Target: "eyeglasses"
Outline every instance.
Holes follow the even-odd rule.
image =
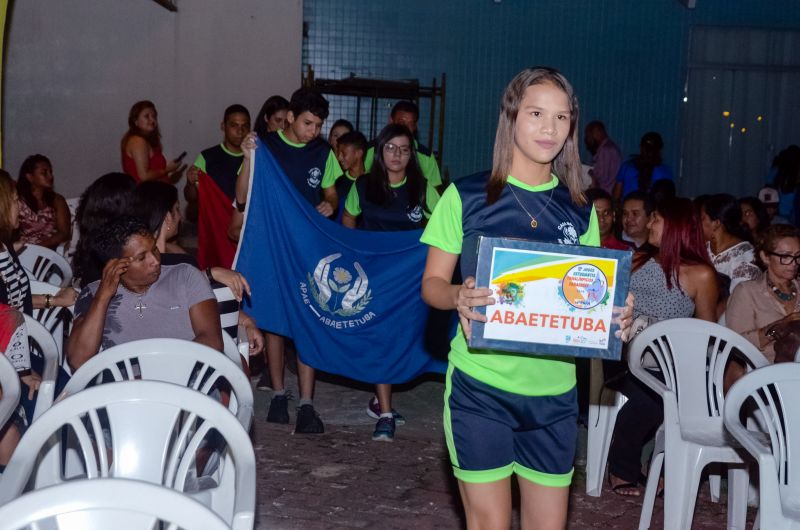
[[[398,154],[401,158],[410,157],[411,153],[410,147],[404,146],[399,146],[392,143],[388,143],[384,145],[384,153],[391,155]]]
[[[789,265],[793,263],[800,265],[800,255],[781,254],[773,252],[767,252],[767,254],[778,257],[781,264],[784,265]]]

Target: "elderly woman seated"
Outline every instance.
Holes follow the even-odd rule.
[[[212,290],[200,271],[188,264],[162,266],[154,235],[143,222],[133,217],[120,217],[98,230],[89,245],[92,251],[105,264],[101,279],[84,287],[75,306],[75,321],[69,341],[68,359],[72,369],[77,369],[100,350],[122,343],[145,338],[162,337],[192,340],[222,351],[223,347],[219,315]]]
[[[775,342],[789,331],[791,324],[800,318],[800,299],[797,292],[800,287],[797,279],[800,257],[800,230],[790,225],[777,224],[767,227],[762,234],[757,247],[759,260],[766,266],[766,270],[760,278],[743,282],[736,287],[729,300],[726,312],[726,325],[750,341],[773,363],[776,358]]]

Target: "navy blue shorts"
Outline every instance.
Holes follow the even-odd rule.
[[[491,482],[507,478],[514,473],[537,484],[554,487],[568,487],[571,482],[577,434],[577,388],[556,396],[527,396],[504,391],[479,381],[451,366],[447,373],[445,400],[444,425],[447,444],[455,476],[465,482],[478,483]]]

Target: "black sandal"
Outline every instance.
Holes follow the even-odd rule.
[[[611,487],[612,492],[620,496],[625,497],[640,497],[641,495],[640,484],[633,482],[623,482],[616,485],[611,484],[611,480],[609,477],[609,483]],[[628,489],[633,491],[636,493],[623,493],[624,489]]]

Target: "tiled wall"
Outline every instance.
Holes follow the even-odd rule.
[[[697,0],[697,7],[691,11],[675,0],[408,0],[391,2],[376,0],[304,0],[304,18],[308,31],[303,47],[303,64],[313,66],[317,77],[338,79],[351,75],[392,79],[418,78],[424,84],[446,72],[448,85],[444,161],[452,179],[489,167],[499,99],[505,84],[523,67],[538,64],[552,65],[563,71],[575,87],[581,103],[582,122],[601,118],[626,155],[637,151],[639,136],[650,129],[660,131],[665,138],[665,160],[677,169],[689,27],[694,24],[800,28],[800,2],[793,0]],[[335,103],[332,107],[331,122],[344,110]]]

